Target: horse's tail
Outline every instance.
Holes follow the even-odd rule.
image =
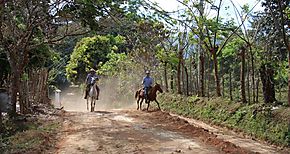
[[[139,91],[138,89],[135,94],[135,99],[137,99]]]

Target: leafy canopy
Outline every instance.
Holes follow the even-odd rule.
[[[99,65],[109,60],[107,56],[109,53],[114,52],[118,53],[123,51],[119,51],[119,46],[122,46],[125,42],[125,38],[119,35],[115,37],[111,35],[102,36],[98,35],[95,35],[97,36],[84,38],[79,42],[78,42],[71,55],[67,67],[66,65],[66,70],[68,79],[74,82],[76,81],[80,81],[85,75],[87,71],[91,68],[98,68]]]

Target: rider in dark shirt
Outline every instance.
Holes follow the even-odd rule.
[[[99,76],[97,75],[95,70],[93,69],[92,68],[86,78],[86,88],[85,95],[84,99],[88,99],[87,98],[90,88],[94,83],[94,82],[99,80]],[[97,92],[98,95],[96,99],[98,100],[99,92],[100,91],[98,86],[96,86]]]

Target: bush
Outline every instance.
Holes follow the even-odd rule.
[[[280,107],[277,109],[273,109],[273,106],[268,106],[259,103],[250,105],[233,102],[220,98],[216,98],[206,102],[206,99],[196,97],[196,96],[185,98],[187,97],[178,96],[170,94],[170,95],[165,93],[159,96],[161,106],[163,109],[177,114],[206,121],[210,123],[230,128],[241,131],[247,134],[266,141],[276,144],[285,146],[289,146],[290,138],[289,126],[290,108],[284,107]]]

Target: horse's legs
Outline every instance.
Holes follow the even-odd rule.
[[[161,110],[159,103],[155,98],[155,102],[157,103],[159,110]]]
[[[94,99],[95,98],[91,97],[91,112],[93,112],[94,111],[93,104]]]
[[[139,105],[140,97],[138,97],[137,102],[137,110],[139,110]]]
[[[99,98],[100,89],[99,88],[96,84],[96,89],[97,93],[96,96],[97,94],[96,99],[97,101]]]
[[[93,109],[95,108],[96,100],[95,98],[93,104]],[[95,110],[93,110],[93,111],[94,111]]]
[[[147,106],[147,112],[148,110],[150,105],[150,101],[148,100],[147,99],[147,103],[145,99],[145,103],[149,104]]]
[[[87,109],[89,112],[89,99],[87,97],[86,101],[87,99]]]
[[[144,100],[144,98],[141,98],[140,107],[141,112],[142,110],[142,104]]]

